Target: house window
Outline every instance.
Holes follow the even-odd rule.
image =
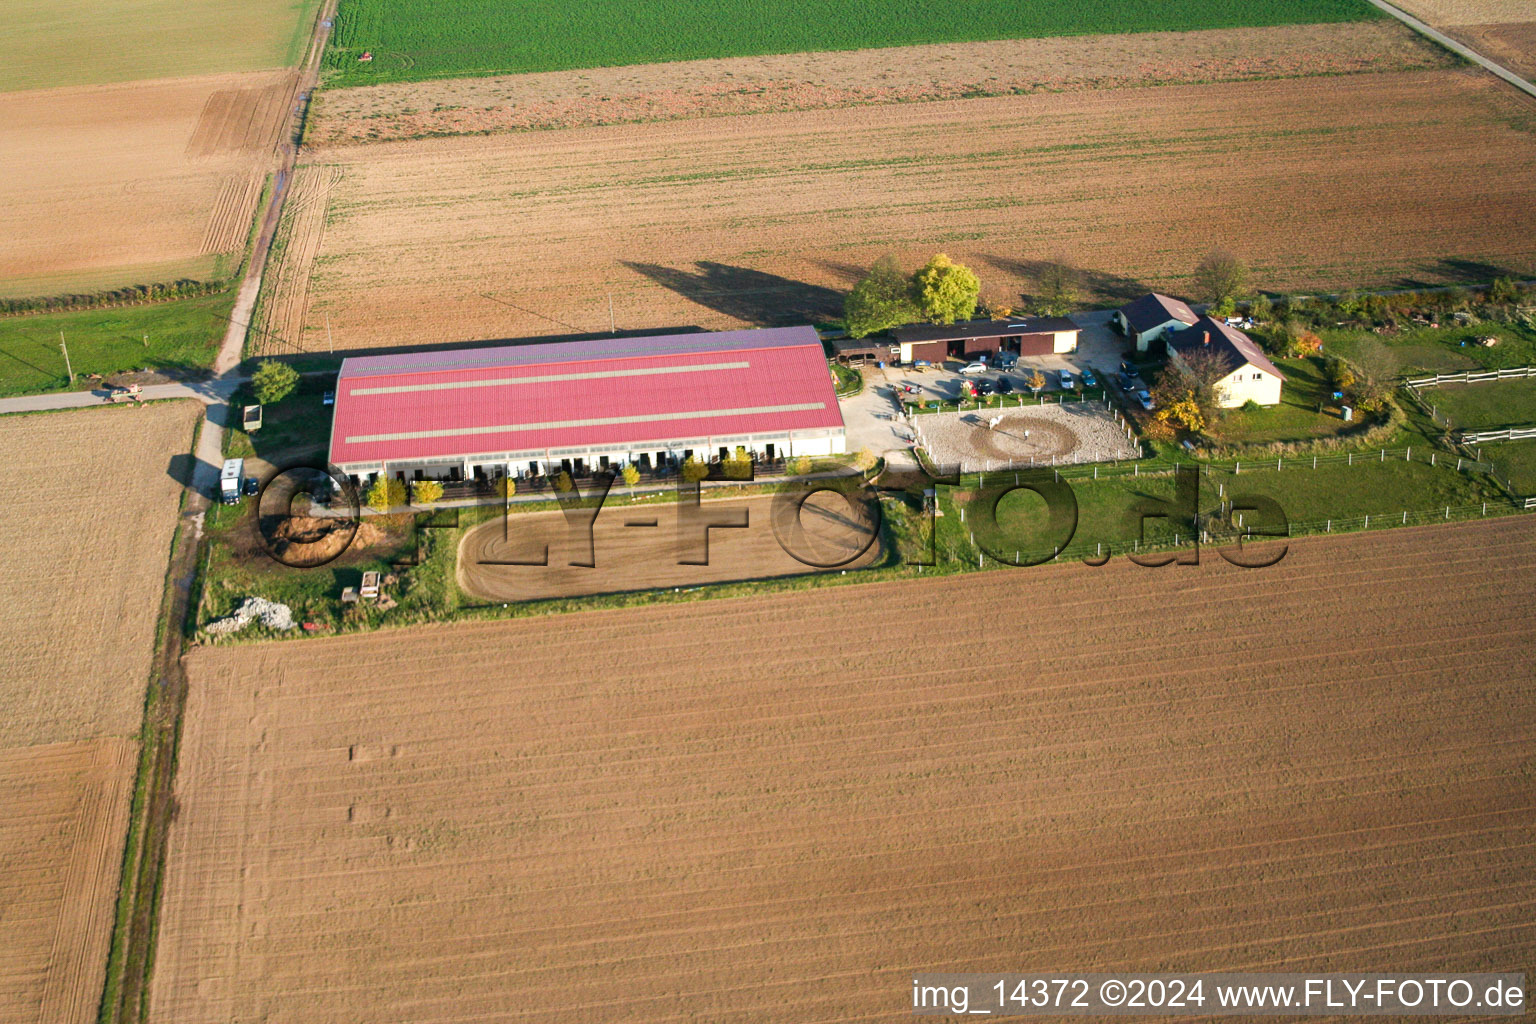
[[[1262,374],[1257,372],[1252,375],[1252,379],[1257,380],[1262,379]]]

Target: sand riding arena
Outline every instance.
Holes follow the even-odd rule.
[[[910,422],[918,443],[927,450],[935,464],[943,466],[959,465],[962,473],[1009,467],[1100,462],[1139,457],[1135,441],[1128,438],[1115,413],[1100,402],[1090,401],[1035,405],[1027,402],[1018,406],[912,416]]]

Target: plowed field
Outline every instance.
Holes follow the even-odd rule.
[[[46,295],[186,278],[206,279],[235,269],[229,258],[244,247],[264,175],[275,165],[278,145],[293,99],[294,76],[288,71],[0,94],[0,295]],[[229,264],[219,269],[212,258],[221,254]]]
[[[154,1020],[326,1024],[345,1021],[905,1021],[913,970],[1068,970],[1521,970],[1536,952],[1536,686],[1529,667],[1536,648],[1536,536],[1525,519],[1297,542],[1279,568],[1245,572],[1218,564],[1174,570],[1069,566],[195,652],[151,1008]]]
[[[0,511],[6,556],[0,568],[0,649],[0,836],[0,1019],[10,1024],[81,1024],[96,1020],[113,918],[143,705],[180,486],[170,474],[177,456],[190,450],[196,403],[0,418],[0,493],[10,496]]]
[[[887,250],[912,265],[941,250],[976,267],[988,294],[1007,298],[1034,289],[1039,262],[1061,253],[1085,271],[1090,289],[1102,297],[1130,296],[1150,286],[1181,293],[1198,258],[1218,244],[1247,256],[1261,286],[1277,290],[1450,281],[1504,270],[1525,277],[1536,271],[1536,141],[1528,106],[1487,75],[1465,71],[1432,71],[1004,97],[373,145],[327,151],[322,159],[345,173],[329,194],[323,242],[307,268],[309,308],[328,311],[337,349],[609,330],[609,297],[620,329],[803,322],[839,313],[843,288]],[[302,315],[301,347],[321,351],[328,345],[323,320]]]
[[[1536,83],[1536,8],[1527,0],[1397,0],[1399,6],[1517,74]]]

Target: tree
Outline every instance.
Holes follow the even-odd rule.
[[[936,255],[912,276],[912,298],[921,317],[933,323],[948,324],[971,318],[975,311],[980,291],[980,283],[975,273],[941,253]]]
[[[1026,382],[1028,387],[1036,394],[1043,390],[1047,383],[1046,379],[1040,370],[1036,369]]]
[[[406,504],[406,488],[403,482],[394,478],[379,477],[370,485],[366,497],[366,502],[369,507],[381,513]]]
[[[497,479],[495,487],[495,492],[497,496],[504,499],[512,497],[516,492],[516,482],[511,476],[504,476]]]
[[[1270,320],[1273,315],[1273,305],[1270,299],[1265,295],[1260,293],[1251,300],[1248,305],[1248,314],[1254,321],[1263,322]]]
[[[1248,268],[1240,258],[1226,250],[1213,250],[1197,266],[1194,273],[1194,281],[1200,297],[1213,304],[1219,304],[1228,299],[1236,299],[1242,295],[1248,280]]]
[[[1061,257],[1044,264],[1037,276],[1039,293],[1034,304],[1035,311],[1040,315],[1061,316],[1071,312],[1080,299],[1078,275]]]
[[[1370,337],[1362,341],[1356,350],[1354,358],[1355,379],[1349,389],[1357,406],[1368,412],[1375,412],[1385,407],[1389,401],[1398,369],[1397,355],[1378,339]]]
[[[709,475],[709,465],[690,455],[684,462],[681,469],[682,476],[685,481],[691,483],[697,483]]]
[[[860,338],[911,322],[919,318],[918,310],[911,296],[911,285],[892,256],[883,256],[876,262],[867,276],[856,285],[844,301],[845,328],[853,338]]]
[[[562,469],[553,479],[554,488],[561,493],[568,493],[574,490],[574,482],[569,471]]]
[[[440,481],[428,479],[414,482],[412,486],[413,500],[418,504],[432,504],[442,499],[444,488]]]
[[[626,486],[632,490],[638,484],[640,477],[640,472],[637,466],[632,463],[628,463],[623,466],[621,472],[622,478]]]
[[[1500,304],[1514,304],[1520,301],[1521,295],[1520,288],[1512,278],[1506,276],[1495,278],[1488,290],[1488,300],[1493,303]]]
[[[252,377],[252,385],[258,402],[264,405],[274,404],[291,394],[299,382],[300,374],[289,365],[273,360],[264,360],[257,367]]]
[[[1202,347],[1179,351],[1179,359],[1170,359],[1159,378],[1154,394],[1158,405],[1171,407],[1185,400],[1192,401],[1201,415],[1202,426],[1219,417],[1221,396],[1218,384],[1228,373],[1227,364],[1221,356]]]

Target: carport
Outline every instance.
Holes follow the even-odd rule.
[[[1026,356],[1050,355],[1074,351],[1080,327],[1067,317],[1029,317],[1015,320],[986,320],[944,325],[912,325],[892,330],[903,364],[921,360],[940,362],[946,358],[993,361],[996,352],[1007,351]]]

